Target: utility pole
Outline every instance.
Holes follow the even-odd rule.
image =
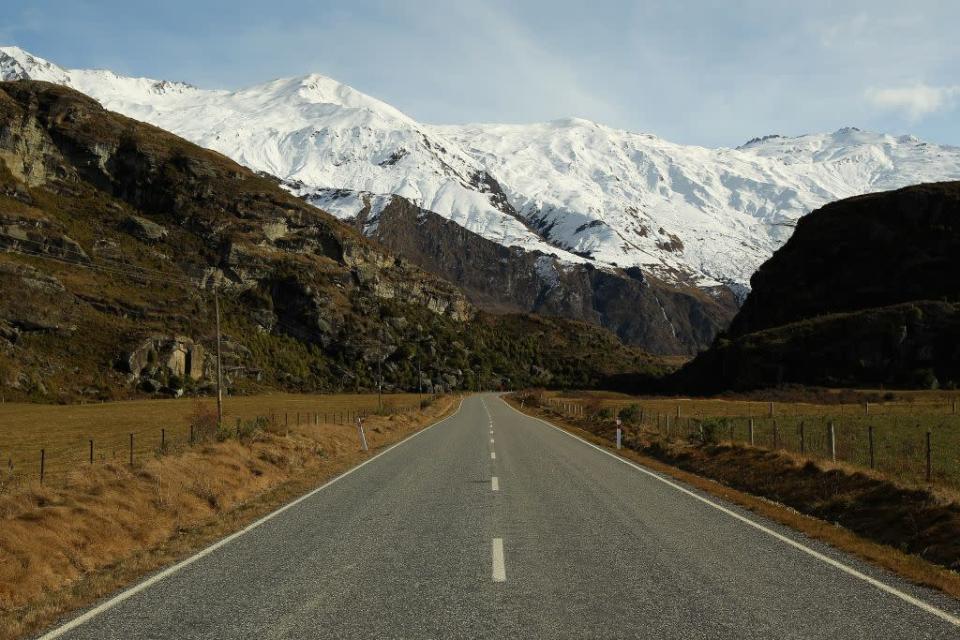
[[[217,404],[218,426],[222,424],[223,416],[222,389],[222,380],[221,335],[220,318],[219,295],[215,288],[214,292],[215,306],[216,336],[217,368]]]
[[[378,352],[378,405],[381,412],[383,408],[382,391],[382,363],[383,357],[382,352]]]
[[[418,402],[422,402],[422,377],[421,368],[420,341],[418,338],[417,347],[417,373],[418,395]]]

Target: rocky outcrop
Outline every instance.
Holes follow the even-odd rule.
[[[677,375],[677,384],[689,390],[746,389],[790,383],[830,386],[885,386],[919,388],[954,387],[960,384],[960,266],[960,182],[919,185],[892,192],[862,196],[833,203],[802,218],[793,237],[752,277],[752,291],[727,333]]]
[[[146,242],[157,242],[163,240],[168,234],[166,228],[150,220],[140,216],[131,215],[124,220],[123,229],[135,237]]]
[[[401,197],[396,197],[371,220],[368,207],[354,222],[358,228],[419,267],[457,284],[475,304],[489,310],[530,312],[591,322],[615,332],[622,340],[658,354],[693,354],[709,345],[718,331],[726,327],[738,307],[733,293],[723,287],[708,291],[670,286],[635,269],[623,270],[599,270],[590,265],[573,265],[561,262],[551,255],[508,248],[488,240],[440,216],[417,207]]]

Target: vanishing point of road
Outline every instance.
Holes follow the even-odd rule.
[[[933,591],[920,588],[802,535],[616,457],[541,421],[518,413],[495,394],[468,397],[454,415],[420,432],[248,529],[100,604],[44,636],[75,639],[556,638],[746,639],[750,638],[843,639],[960,638],[960,603]]]

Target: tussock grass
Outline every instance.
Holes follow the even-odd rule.
[[[926,485],[926,433],[931,433],[931,483],[951,489],[960,489],[960,393],[945,391],[884,392],[880,391],[818,390],[810,393],[796,392],[792,394],[821,401],[775,401],[738,398],[690,398],[636,397],[606,392],[542,393],[545,404],[570,403],[583,408],[586,415],[609,420],[621,412],[642,412],[643,424],[654,428],[664,437],[683,438],[698,434],[701,423],[714,431],[714,439],[727,442],[748,443],[752,421],[755,446],[804,454],[808,459],[830,460],[829,425],[834,425],[837,459],[863,470],[870,468],[870,432],[872,428],[874,446],[873,469],[897,481]]]
[[[34,481],[39,477],[40,450],[45,449],[45,479],[48,483],[61,481],[69,472],[89,469],[89,440],[94,440],[94,459],[97,464],[113,463],[120,465],[129,461],[129,434],[134,433],[134,460],[143,462],[159,453],[163,429],[167,451],[178,451],[188,444],[191,418],[199,407],[208,410],[215,408],[215,399],[176,399],[140,400],[79,405],[46,405],[26,403],[0,403],[0,491],[3,480]],[[237,419],[247,423],[260,416],[270,418],[281,428],[295,428],[299,412],[302,426],[316,414],[329,425],[344,420],[346,412],[372,412],[378,408],[377,394],[308,394],[273,393],[267,394],[224,398],[224,426],[235,430]],[[418,406],[418,394],[384,394],[384,406],[391,410],[409,410]]]
[[[14,638],[38,629],[60,614],[83,605],[234,530],[333,475],[455,409],[457,398],[442,397],[422,411],[368,417],[365,426],[371,453],[360,452],[355,425],[306,424],[286,430],[258,430],[245,439],[207,442],[170,455],[150,457],[132,466],[110,461],[67,473],[60,483],[42,486],[32,481],[0,496],[0,639]],[[341,406],[368,406],[368,397],[340,398]],[[310,406],[308,396],[286,406]],[[250,401],[249,412],[258,411],[261,406]],[[178,403],[165,402],[175,410]]]

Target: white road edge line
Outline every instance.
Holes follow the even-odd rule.
[[[320,486],[266,515],[240,530],[224,538],[182,561],[169,567],[134,586],[120,593],[85,613],[50,631],[41,636],[36,640],[50,640],[60,637],[126,600],[228,544],[309,498],[393,450],[440,424],[458,415],[464,401],[462,397],[456,411],[448,416],[408,436],[360,464],[351,468]]]
[[[492,491],[499,491],[499,484],[498,477],[495,476],[491,478],[491,483]]]
[[[495,582],[506,582],[505,564],[503,542],[502,538],[493,538],[492,545],[492,580]]]
[[[960,618],[882,582],[771,529],[691,491],[631,461],[613,453],[542,419],[521,412],[501,398],[501,401],[514,411],[527,418],[538,421],[548,426],[661,482],[679,491],[793,547],[808,555],[896,597],[953,625],[960,627]]]

